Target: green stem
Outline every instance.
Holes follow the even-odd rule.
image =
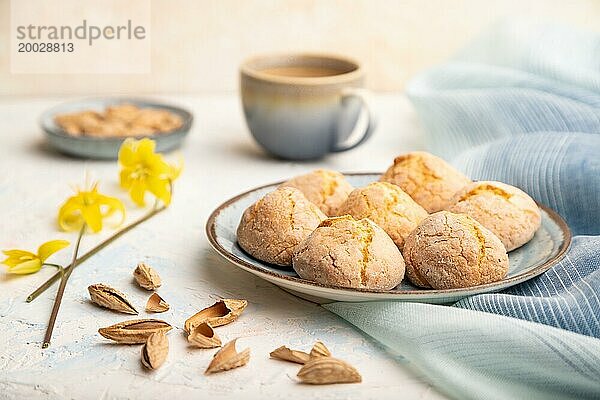
[[[60,270],[51,277],[27,297],[26,302],[31,302],[50,287],[63,276],[63,270],[65,275],[66,274],[75,267],[79,265],[120,237],[127,232],[161,212],[165,210],[166,206],[157,207],[155,206],[152,210],[142,217],[123,228],[84,254],[62,270]]]
[[[71,267],[63,273],[61,280],[50,317],[48,325],[42,346],[43,350],[49,346],[55,324],[65,290],[67,282],[73,270],[77,265],[77,257],[81,241],[87,225],[83,224],[78,236],[71,263]]]
[[[64,268],[62,267],[64,266],[58,265],[60,264],[48,263],[43,263],[42,266],[49,266],[57,268],[59,271]]]

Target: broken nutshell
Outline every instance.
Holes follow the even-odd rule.
[[[208,323],[212,327],[222,326],[230,323],[236,320],[246,307],[248,303],[246,300],[232,299],[221,299],[221,300],[197,313],[185,321],[185,331],[189,334],[194,326],[199,325],[204,322]]]
[[[225,371],[243,366],[249,362],[250,356],[250,349],[248,348],[239,353],[235,348],[236,338],[221,348],[214,356],[211,362],[207,368],[204,374],[210,374]]]
[[[204,322],[199,325],[193,327],[188,337],[188,342],[199,348],[211,348],[220,347],[222,343],[219,337],[215,333],[212,327],[208,323]]]
[[[312,348],[309,355],[311,360],[312,359],[320,357],[329,357],[332,355],[328,348],[321,341],[317,341]]]
[[[304,364],[309,361],[311,357],[308,353],[301,351],[289,349],[289,348],[285,346],[281,346],[270,353],[270,357],[284,361],[288,361],[300,364]]]
[[[170,308],[169,304],[157,293],[153,293],[149,298],[146,305],[146,311],[150,312],[159,313],[164,312],[169,310]]]
[[[317,357],[306,363],[300,370],[297,375],[302,383],[318,385],[344,383],[357,383],[362,381],[362,377],[356,369],[344,361],[331,357]]]

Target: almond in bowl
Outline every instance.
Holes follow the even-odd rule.
[[[156,108],[143,108],[132,104],[124,103],[124,104],[109,106],[103,111],[86,110],[78,112],[59,114],[54,117],[54,122],[68,134],[74,136],[107,137],[132,137],[167,133],[182,127],[183,121],[181,117],[169,111]]]

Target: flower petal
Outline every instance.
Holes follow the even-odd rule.
[[[102,215],[100,209],[100,204],[95,203],[85,207],[81,210],[83,219],[89,228],[95,233],[99,232],[102,228]]]
[[[152,159],[155,154],[155,143],[152,139],[145,138],[137,142],[137,150],[136,152],[138,156],[140,161],[144,162],[144,161]]]
[[[146,165],[148,170],[150,171],[148,175],[163,179],[169,177],[172,171],[171,166],[165,161],[161,155],[156,155],[151,159],[146,161]]]
[[[59,221],[60,227],[65,231],[78,231],[84,225],[85,221],[81,214],[80,215],[79,210],[77,214],[72,214],[67,216],[63,219]]]
[[[28,274],[36,272],[41,269],[42,263],[38,258],[32,260],[26,261],[16,265],[8,268],[8,272],[14,274]]]
[[[177,164],[170,164],[170,170],[169,179],[172,181],[176,180],[180,175],[182,171],[184,166],[184,162],[182,157],[180,156]]]
[[[28,251],[15,249],[10,249],[12,250],[3,250],[2,252],[9,257],[12,258],[20,259],[26,257],[35,258],[38,256],[37,255],[33,253]]]
[[[154,196],[165,204],[169,204],[171,199],[170,181],[172,181],[178,177],[181,171],[183,163],[181,162],[177,166],[171,165],[164,160],[163,155],[155,152],[156,144],[152,139],[145,138],[139,141],[131,140],[127,140],[123,143],[119,156],[120,162],[124,167],[120,172],[120,181],[121,187],[129,190],[130,197],[139,206],[145,206],[145,192],[150,191]]]
[[[122,144],[119,150],[118,157],[119,163],[124,166],[129,166],[135,163],[136,155],[135,153],[137,145],[135,140],[131,138],[127,138]]]
[[[110,216],[117,212],[121,214],[121,217],[119,221],[116,225],[120,225],[124,222],[125,218],[125,208],[123,204],[119,199],[113,197],[102,195],[98,195],[98,203],[101,207],[102,219]],[[107,207],[105,211],[102,210],[103,207]]]
[[[2,265],[3,264],[9,267],[14,267],[19,264],[23,262],[24,261],[19,259],[8,257],[2,261]]]
[[[169,205],[171,200],[171,195],[169,181],[168,179],[159,179],[152,176],[147,179],[148,190],[164,203],[165,205]]]
[[[65,240],[54,240],[46,242],[39,247],[37,255],[41,262],[43,264],[48,257],[60,250],[65,248],[69,246],[70,242]]]
[[[96,182],[89,190],[78,191],[76,195],[68,199],[59,210],[58,221],[59,225],[65,230],[72,230],[79,229],[85,223],[92,232],[98,232],[102,229],[103,223],[103,219],[117,212],[121,212],[121,219],[119,224],[122,223],[125,217],[125,209],[122,203],[119,199],[104,195],[98,192],[98,186]]]
[[[16,250],[4,250],[3,253],[8,257],[1,262],[9,267],[13,267],[25,261],[29,261],[37,258],[37,255],[27,251],[14,249]]]
[[[61,207],[58,214],[58,223],[61,228],[66,231],[72,231],[80,229],[84,222],[81,210],[82,206],[78,196],[73,196],[68,199]]]
[[[133,182],[133,180],[131,177],[133,171],[129,168],[123,168],[120,172],[120,186],[124,189],[128,189],[132,186]]]
[[[145,206],[145,204],[144,195],[146,190],[146,186],[144,182],[137,180],[135,181],[134,181],[131,187],[129,192],[132,199],[138,206]]]

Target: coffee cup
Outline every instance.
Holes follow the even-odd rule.
[[[241,97],[246,122],[253,137],[266,151],[280,158],[296,160],[313,159],[319,158],[329,153],[349,150],[363,143],[372,133],[375,127],[375,122],[367,103],[364,88],[364,72],[358,63],[345,57],[314,54],[282,54],[255,57],[244,62],[241,67]]]

